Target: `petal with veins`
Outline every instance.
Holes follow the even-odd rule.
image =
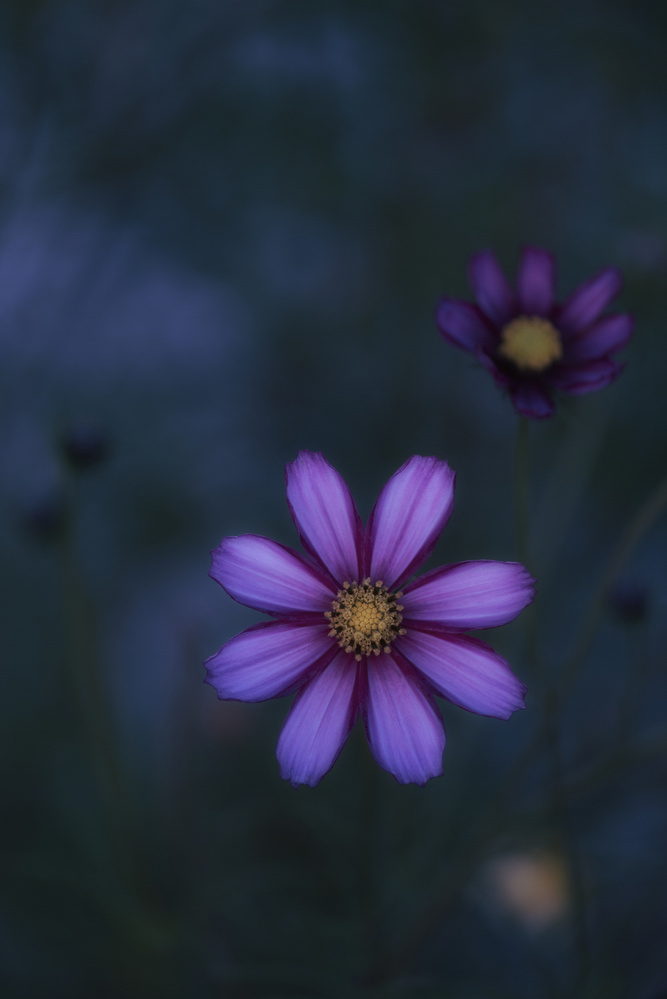
[[[425,695],[413,678],[408,677],[392,655],[384,655],[368,662],[368,693],[364,720],[372,753],[381,767],[393,774],[399,783],[425,784],[429,779],[442,773],[442,755],[445,744],[445,734],[440,716],[430,698]]]
[[[534,598],[534,581],[524,566],[519,563],[480,560],[460,563],[435,569],[408,585],[401,600],[404,618],[420,622],[429,621],[455,629],[470,630],[500,626],[514,619]]]
[[[281,766],[281,776],[295,785],[304,784],[315,786],[333,765],[354,723],[358,710],[354,695],[358,666],[353,657],[340,651],[330,664],[303,688],[295,699],[279,737],[277,748],[277,756]]]
[[[287,614],[297,612],[323,612],[330,607],[335,590],[322,572],[307,564],[298,553],[269,539],[254,534],[225,538],[213,552],[210,574],[235,599],[241,603],[268,613]]]
[[[507,662],[485,643],[470,636],[452,634],[448,635],[427,633],[412,629],[397,641],[397,646],[405,657],[423,674],[438,693],[460,706],[478,714],[506,719],[515,711],[524,707],[525,686],[512,672]]]
[[[208,672],[206,681],[215,688],[220,698],[253,702],[281,696],[300,686],[308,672],[328,653],[333,656],[335,647],[328,635],[328,625],[307,625],[290,622],[273,621],[259,623],[231,639],[204,663]]]
[[[397,586],[418,568],[432,551],[451,514],[453,507],[455,474],[447,463],[432,457],[412,456],[389,480],[382,490],[369,519],[368,532],[370,551],[370,575],[373,581],[382,580],[389,590]]]
[[[348,486],[340,475],[321,454],[302,450],[295,461],[286,466],[287,501],[305,550],[322,563],[339,583],[360,580],[360,563],[359,552],[363,535],[361,521]]]

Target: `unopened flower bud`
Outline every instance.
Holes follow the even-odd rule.
[[[608,598],[609,606],[618,618],[627,623],[638,623],[644,620],[647,616],[649,604],[649,594],[647,588],[640,583],[626,582],[620,582],[613,587]]]
[[[76,470],[82,470],[90,468],[100,463],[109,456],[109,441],[105,434],[94,427],[82,424],[71,427],[67,432],[62,440],[62,451],[69,465]]]
[[[42,499],[31,505],[24,513],[22,519],[22,524],[27,533],[37,541],[48,543],[55,541],[61,534],[65,525],[65,509],[60,497],[50,496]]]

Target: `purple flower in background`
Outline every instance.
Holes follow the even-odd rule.
[[[510,286],[494,254],[490,251],[480,251],[471,258],[468,276],[478,304],[443,296],[438,306],[437,322],[443,337],[455,346],[472,353],[492,374],[499,385],[508,389],[516,410],[524,416],[540,419],[554,415],[553,389],[571,395],[580,395],[603,388],[621,374],[623,367],[610,356],[625,346],[632,333],[634,318],[626,313],[601,315],[620,289],[622,281],[619,272],[612,268],[605,269],[578,288],[561,305],[555,302],[555,261],[551,253],[536,247],[525,247],[518,268],[516,293]]]
[[[432,551],[452,512],[455,474],[446,463],[432,457],[413,456],[387,481],[364,529],[347,484],[321,454],[302,452],[286,467],[287,501],[307,556],[256,534],[225,538],[213,552],[211,574],[233,598],[276,619],[253,626],[231,640],[206,662],[208,680],[222,699],[260,701],[298,691],[280,735],[277,750],[282,776],[296,784],[316,785],[334,763],[360,711],[376,761],[400,782],[422,784],[441,773],[445,735],[434,693],[476,713],[505,719],[524,705],[525,686],[513,675],[507,662],[481,640],[463,634],[466,630],[494,627],[510,622],[534,597],[533,579],[520,563],[473,561],[440,567],[411,582],[406,582]]]

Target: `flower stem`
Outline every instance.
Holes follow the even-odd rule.
[[[377,853],[377,836],[378,778],[377,767],[366,745],[362,733],[360,733],[359,746],[362,757],[360,769],[361,773],[360,832],[358,840],[358,857],[359,911],[361,919],[361,931],[363,936],[366,954],[366,967],[373,970],[378,964],[382,948],[380,939],[376,893],[377,877],[376,867]]]
[[[65,522],[60,543],[60,560],[66,664],[69,683],[87,759],[90,763],[92,776],[103,812],[113,860],[125,886],[137,880],[137,862],[129,841],[129,808],[126,785],[118,755],[115,733],[108,707],[108,697],[100,665],[96,610],[81,573],[75,551],[75,510],[74,485],[65,471]]]
[[[540,681],[542,701],[542,739],[546,749],[550,775],[550,787],[549,794],[553,829],[566,863],[571,897],[571,928],[576,959],[578,983],[583,986],[588,980],[590,967],[586,910],[582,874],[573,834],[563,773],[558,716],[560,701],[549,679],[540,653],[539,636],[539,606],[533,605],[523,617],[526,631],[526,653],[534,675]],[[515,461],[515,511],[518,558],[521,562],[531,568],[529,499],[530,495],[530,465],[528,420],[521,416],[518,426]]]
[[[591,599],[575,640],[572,651],[562,668],[559,686],[561,699],[565,696],[573,684],[594,640],[609,593],[627,561],[641,539],[667,507],[667,475],[649,496],[639,509],[622,535],[607,561],[600,581]]]
[[[529,420],[521,415],[518,422],[515,450],[514,485],[515,489],[515,521],[517,553],[519,561],[528,566],[530,565],[529,499]]]

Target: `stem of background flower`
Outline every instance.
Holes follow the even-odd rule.
[[[529,420],[521,415],[518,422],[514,466],[514,487],[516,539],[517,559],[531,571],[533,559],[531,548],[530,515],[530,463],[529,440]],[[522,612],[521,621],[524,631],[525,657],[533,678],[543,680],[541,673],[541,660],[539,654],[538,632],[539,628],[539,599]]]
[[[637,628],[631,625],[634,641],[630,641],[628,636],[628,645],[626,653],[626,667],[625,688],[621,702],[618,721],[617,749],[620,755],[631,749],[634,731],[639,718],[641,702],[644,696],[650,669],[650,652],[646,628]]]
[[[622,535],[607,561],[599,583],[590,601],[577,635],[573,643],[573,650],[559,670],[558,697],[561,702],[566,700],[590,649],[603,613],[609,593],[626,563],[646,532],[650,529],[667,507],[667,475],[642,505]],[[545,744],[545,729],[541,726],[517,758],[501,784],[497,797],[501,800],[524,778]]]
[[[667,475],[649,496],[632,519],[609,557],[599,583],[591,599],[574,642],[572,652],[562,667],[559,684],[560,694],[562,700],[567,696],[592,645],[611,589],[613,585],[636,546],[644,535],[653,525],[667,507]]]
[[[514,482],[515,492],[515,523],[518,560],[530,568],[529,506],[529,420],[521,415],[518,420],[515,450]]]
[[[586,396],[585,418],[580,409],[575,407],[567,433],[563,436],[541,491],[532,521],[534,556],[539,568],[540,593],[542,599],[568,530],[583,496],[601,446],[604,441],[616,398],[614,393],[599,393],[596,397]]]
[[[588,981],[590,967],[585,899],[580,864],[574,842],[565,787],[563,780],[559,730],[557,721],[559,700],[549,680],[540,654],[539,641],[539,603],[523,612],[526,640],[526,653],[534,677],[538,682],[542,705],[541,727],[548,756],[551,780],[549,792],[553,828],[566,862],[571,898],[571,926],[577,966],[576,981],[582,989]],[[530,549],[530,514],[529,507],[530,485],[530,460],[528,444],[528,420],[520,416],[516,445],[515,468],[515,510],[518,558],[529,569],[533,568]]]
[[[95,607],[88,592],[78,564],[75,541],[75,476],[64,468],[65,515],[60,547],[60,558],[68,677],[81,731],[82,755],[91,766],[92,776],[100,801],[109,853],[109,862],[104,858],[101,871],[91,871],[90,888],[107,921],[111,934],[116,935],[119,947],[117,972],[135,988],[138,994],[145,995],[151,975],[166,986],[166,957],[173,948],[174,931],[168,917],[159,911],[152,899],[148,898],[141,876],[141,867],[131,835],[133,823],[125,779],[118,758],[117,747],[99,660]]]
[[[128,849],[125,818],[127,811],[124,785],[115,749],[111,720],[107,708],[108,699],[100,673],[95,609],[80,574],[75,553],[74,528],[75,505],[73,493],[75,484],[65,470],[65,519],[60,546],[60,556],[66,648],[65,655],[74,702],[77,708],[86,753],[91,762],[94,780],[104,806],[114,860],[127,879],[135,867]]]

